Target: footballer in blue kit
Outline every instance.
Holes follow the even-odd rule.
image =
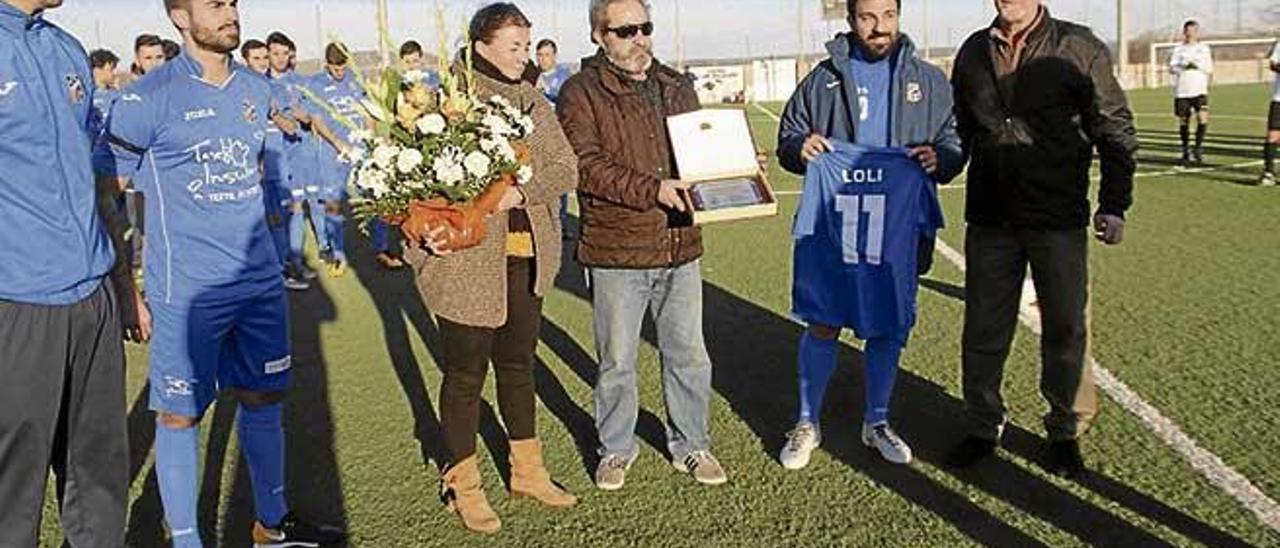
[[[943,71],[918,58],[912,40],[899,32],[900,6],[898,0],[858,0],[847,3],[850,32],[840,34],[826,45],[830,55],[805,78],[781,115],[778,155],[783,168],[806,177],[794,231],[793,315],[808,324],[797,351],[800,403],[796,426],[790,433],[778,460],[788,469],[804,469],[821,440],[820,417],[824,395],[837,363],[839,333],[847,327],[865,341],[866,394],[861,433],[862,442],[890,462],[904,464],[914,459],[910,447],[889,425],[889,409],[900,358],[915,322],[917,277],[931,265],[933,234],[943,223],[934,184],[948,182],[962,170],[964,158],[954,120],[950,85]]]
[[[298,285],[316,277],[315,271],[309,268],[303,256],[306,224],[309,217],[317,241],[322,249],[326,247],[324,209],[315,169],[318,155],[318,133],[311,119],[303,110],[307,102],[304,92],[308,79],[295,71],[296,44],[286,35],[279,31],[270,33],[267,39],[270,66],[269,75],[272,80],[283,87],[287,98],[294,109],[294,117],[301,122],[297,132],[284,136],[285,160],[290,169],[283,184],[289,195],[289,201],[287,279]]]
[[[289,172],[285,148],[285,133],[296,134],[297,125],[286,121],[287,127],[283,128],[274,119],[269,117],[262,163],[263,175],[264,203],[267,214],[267,221],[280,261],[285,288],[292,290],[309,290],[309,283],[298,277],[291,276],[289,229],[291,194],[287,187]],[[270,69],[269,50],[267,44],[259,40],[253,39],[244,42],[240,49],[242,62],[255,73],[268,77]],[[286,90],[280,88],[281,84],[272,79],[271,84],[276,87],[276,96],[289,101]],[[272,105],[275,110],[283,110],[281,105]]]
[[[354,128],[365,126],[359,106],[365,95],[355,77],[348,73],[348,55],[344,47],[336,43],[331,43],[325,49],[325,68],[309,80],[307,87],[310,93],[325,103],[325,108],[319,108],[318,117],[345,142]],[[343,160],[335,148],[320,146],[316,167],[316,177],[320,184],[321,196],[324,202],[326,221],[325,225],[328,247],[325,251],[329,261],[329,271],[332,277],[343,276],[346,266],[344,228],[345,224],[344,209],[347,198],[347,184],[352,164]]]
[[[156,221],[146,248],[145,288],[154,323],[150,360],[150,407],[157,412],[156,467],[166,520],[174,547],[201,546],[196,517],[199,441],[197,424],[220,389],[232,390],[238,401],[238,434],[252,482],[257,519],[252,535],[257,546],[316,546],[339,540],[341,533],[301,522],[289,511],[284,494],[284,438],[281,403],[290,380],[289,310],[280,274],[280,262],[267,226],[261,163],[266,156],[270,118],[285,119],[288,103],[268,79],[230,60],[239,42],[239,18],[234,1],[166,0],[169,16],[186,41],[182,54],[141,79],[115,102],[103,141],[111,153],[99,156],[99,175],[132,181],[147,196],[148,216]]]

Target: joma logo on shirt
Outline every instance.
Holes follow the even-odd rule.
[[[847,169],[842,171],[842,180],[845,183],[862,184],[873,184],[884,182],[883,169]]]
[[[0,83],[0,97],[4,97],[7,96],[17,87],[18,83],[14,81]]]
[[[217,116],[216,110],[212,108],[197,109],[199,110],[188,111],[184,113],[184,120],[187,122],[203,119],[212,118]]]

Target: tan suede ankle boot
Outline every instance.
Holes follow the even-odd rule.
[[[458,514],[466,528],[475,532],[487,534],[497,533],[501,526],[499,518],[489,504],[483,490],[477,463],[475,456],[471,456],[451,466],[445,473],[442,479],[442,493],[451,510]]]
[[[512,494],[529,497],[549,506],[556,507],[568,507],[577,504],[577,498],[554,483],[545,467],[542,456],[542,447],[540,441],[536,439],[512,441],[510,445],[511,482],[510,487]]]

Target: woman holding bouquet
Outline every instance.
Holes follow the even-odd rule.
[[[574,505],[577,499],[554,483],[544,466],[535,426],[535,395],[533,371],[544,293],[553,287],[561,259],[560,197],[576,188],[578,173],[576,158],[550,106],[534,85],[540,72],[529,61],[531,23],[513,3],[497,3],[477,11],[470,24],[472,71],[467,68],[465,51],[452,71],[461,79],[473,74],[474,99],[487,100],[496,94],[532,118],[533,132],[516,145],[533,174],[524,183],[507,187],[495,213],[484,220],[486,237],[473,247],[452,252],[439,229],[424,235],[407,226],[415,222],[412,214],[404,227],[407,235],[417,238],[423,248],[408,253],[417,273],[418,284],[438,322],[443,348],[444,379],[440,399],[440,418],[450,462],[444,474],[442,493],[470,531],[496,533],[501,526],[483,491],[475,454],[481,395],[490,362],[495,368],[500,412],[510,440],[511,492],[557,508]],[[448,116],[448,103],[441,110]]]

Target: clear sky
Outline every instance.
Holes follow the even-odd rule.
[[[794,54],[800,47],[803,27],[803,48],[819,52],[824,41],[847,26],[841,21],[821,21],[821,0],[651,0],[656,26],[655,45],[660,59],[675,60],[678,36],[683,36],[683,52],[688,59]],[[272,30],[284,30],[299,44],[301,58],[317,58],[323,38],[340,37],[356,50],[376,48],[375,0],[240,0],[244,38],[263,37]],[[147,31],[176,39],[159,0],[65,0],[64,6],[51,12],[50,17],[78,36],[88,48],[108,47],[130,61],[133,36]],[[933,46],[957,45],[969,32],[987,24],[994,15],[991,0],[903,0],[904,29],[919,43],[925,41],[925,11],[929,11],[928,40]],[[1237,0],[1130,0],[1131,28],[1135,34],[1152,28],[1169,34],[1187,17],[1201,18],[1209,32],[1233,30]],[[554,37],[561,45],[562,59],[577,59],[594,51],[589,41],[586,0],[522,0],[517,2],[534,23],[534,37]],[[436,0],[389,0],[392,42],[418,38],[428,50],[435,50],[438,36],[434,17]],[[1115,37],[1115,0],[1047,0],[1056,16],[1092,25],[1108,41]],[[447,13],[448,30],[455,38],[472,11],[492,0],[440,0]],[[1273,0],[1240,0],[1243,25],[1260,28],[1259,11],[1272,7]],[[675,33],[678,11],[681,33]]]

